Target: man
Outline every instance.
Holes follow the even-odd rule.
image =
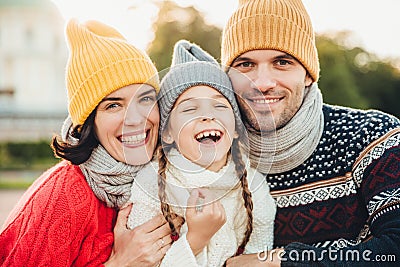
[[[228,266],[265,266],[272,264],[284,266],[337,265],[365,266],[369,264],[387,266],[400,260],[400,123],[398,118],[378,111],[364,111],[324,104],[317,84],[319,76],[319,63],[313,28],[308,14],[300,0],[241,0],[238,8],[230,18],[223,32],[221,60],[226,67],[239,101],[244,122],[248,130],[251,162],[260,172],[265,173],[277,205],[277,216],[275,222],[274,247],[281,248],[279,255],[270,248],[268,253],[257,255],[243,255],[228,260]]]

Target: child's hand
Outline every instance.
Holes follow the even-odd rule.
[[[226,217],[225,210],[221,203],[213,198],[212,193],[205,189],[193,189],[187,203],[188,207],[186,211],[186,220],[188,228],[187,239],[190,246],[195,256],[196,255],[201,252],[203,248],[207,245],[212,236],[223,226],[226,221]],[[200,206],[199,203],[205,203]]]

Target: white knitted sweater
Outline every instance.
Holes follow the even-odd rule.
[[[173,243],[163,260],[160,266],[222,266],[227,259],[235,254],[244,237],[247,221],[247,215],[242,196],[242,190],[240,186],[234,187],[239,183],[232,160],[217,173],[203,169],[182,156],[175,150],[171,150],[167,157],[171,163],[167,172],[167,184],[166,189],[169,203],[174,211],[184,218],[187,202],[191,189],[202,187],[211,191],[224,207],[227,219],[225,224],[217,231],[203,251],[195,256],[192,251],[186,239],[187,227],[186,223],[181,227],[179,239]],[[253,231],[244,253],[254,253],[272,248],[273,242],[273,226],[276,210],[275,203],[270,194],[269,189],[264,177],[252,168],[247,168],[249,187],[252,193],[253,206]],[[132,187],[131,200],[134,204],[128,219],[128,227],[132,229],[161,213],[158,195],[157,174],[158,166],[157,162],[152,162],[138,173]]]

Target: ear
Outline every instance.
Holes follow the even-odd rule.
[[[235,130],[233,137],[234,139],[239,138],[239,135],[237,131]]]
[[[313,81],[310,75],[307,73],[305,79],[305,86],[307,87],[311,85]]]
[[[168,144],[172,144],[174,141],[168,129],[165,129],[162,134],[162,141]]]

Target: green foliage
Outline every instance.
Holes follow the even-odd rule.
[[[321,69],[321,77],[319,82],[319,86],[323,93],[324,101],[328,103],[353,107],[358,108],[375,108],[392,114],[400,118],[400,106],[398,102],[400,98],[400,71],[393,66],[392,62],[379,60],[376,56],[359,47],[349,47],[345,45],[351,40],[352,36],[350,32],[340,32],[332,37],[321,35],[317,37],[317,45],[320,59]]]
[[[174,44],[181,39],[186,39],[197,44],[207,51],[216,58],[219,59],[220,55],[221,29],[215,26],[209,25],[205,22],[202,14],[193,7],[188,7],[184,8],[177,5],[171,1],[161,1],[159,4],[159,10],[158,17],[153,26],[155,37],[148,50],[150,57],[154,60],[158,70],[162,71],[170,67]]]
[[[6,170],[7,169],[46,169],[60,160],[55,158],[51,148],[48,141],[43,140],[38,142],[14,142],[0,143],[0,169]]]
[[[27,188],[32,184],[33,180],[32,181],[28,181],[21,179],[0,179],[0,189],[25,189]]]
[[[346,56],[347,51],[331,39],[320,35],[317,40],[321,71],[320,74],[319,86],[323,92],[324,100],[327,103],[339,105],[350,106],[356,108],[368,108],[368,101],[365,96],[361,93],[356,84],[355,76],[353,77],[351,68],[348,63],[348,60]]]

